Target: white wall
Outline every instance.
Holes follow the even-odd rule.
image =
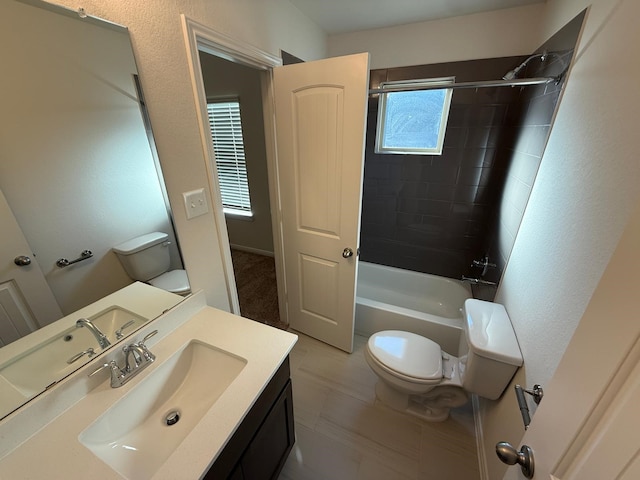
[[[158,230],[173,234],[140,112],[133,78],[136,68],[127,34],[16,2],[3,2],[0,6],[0,48],[5,74],[0,76],[0,90],[3,94],[0,140],[3,152],[0,167],[0,184],[56,299],[65,315],[132,283],[110,248],[135,236]],[[93,259],[62,269],[54,264],[61,257],[73,260],[86,248],[94,253]],[[178,251],[174,248],[175,264],[179,265]]]
[[[640,14],[640,3],[628,1],[596,0],[591,6],[577,55],[510,259],[495,300],[505,305],[514,325],[526,363],[515,380],[526,385],[549,382],[605,268],[638,198],[640,177],[640,163],[637,159],[637,113],[640,106],[640,94],[636,86],[640,65],[634,59],[640,55],[640,32],[634,22]],[[521,420],[511,387],[501,401],[484,405],[483,423],[490,478],[501,478],[505,468],[492,453],[495,442],[503,440],[518,444],[523,434]],[[539,44],[590,4],[587,0],[551,0],[546,6],[539,40]],[[515,469],[509,469],[509,478],[515,478]]]
[[[326,55],[326,37],[322,30],[304,16],[286,0],[237,1],[219,0],[177,0],[169,2],[148,2],[144,4],[127,0],[85,0],[82,5],[88,13],[127,26],[130,31],[142,84],[149,107],[149,112],[186,267],[192,288],[205,290],[208,304],[225,309],[229,307],[213,212],[187,221],[181,193],[207,186],[206,158],[202,146],[180,17],[182,13],[204,25],[276,55],[281,49],[306,60],[321,58]],[[75,10],[78,5],[75,0],[57,0],[61,3]]]
[[[371,69],[375,69],[508,56],[528,54],[537,47],[539,27],[544,7],[543,3],[529,6],[508,9],[399,26],[329,36],[329,57],[361,52],[371,52]]]

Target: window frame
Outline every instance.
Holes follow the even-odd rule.
[[[387,100],[389,94],[400,94],[409,92],[397,91],[390,91],[379,94],[378,112],[376,130],[375,149],[375,153],[380,154],[402,154],[425,155],[441,155],[442,153],[453,91],[453,88],[443,88],[440,90],[445,90],[445,94],[438,132],[438,137],[436,146],[432,148],[406,147],[401,147],[395,146],[387,147],[383,146],[385,129]],[[384,82],[379,85],[381,89],[389,87],[395,88],[404,86],[411,87],[449,85],[455,83],[455,77],[440,77],[436,78],[407,80]]]
[[[208,98],[206,107],[216,167],[217,179],[223,205],[223,211],[226,216],[232,216],[247,220],[251,220],[253,216],[249,183],[243,127],[241,102],[239,97],[221,97],[217,98]],[[230,155],[221,155],[220,150],[220,141],[216,147],[216,134],[214,127],[214,121],[211,106],[222,104],[236,104],[240,133],[238,143],[238,135],[232,133],[232,140],[227,143],[234,145],[234,154]],[[224,186],[224,182],[221,179],[221,172],[233,164],[237,170],[235,175],[226,173],[224,174],[226,181],[235,178],[239,187],[239,192],[233,192]],[[240,200],[231,202],[227,195],[235,196]],[[237,155],[237,150],[241,150],[241,158]],[[233,156],[234,160],[229,160]],[[241,148],[237,149],[239,144]]]

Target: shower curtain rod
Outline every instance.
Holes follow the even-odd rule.
[[[525,86],[547,84],[553,82],[558,83],[561,77],[539,77],[537,78],[530,78],[506,80],[480,81],[453,83],[446,85],[441,84],[437,85],[426,85],[422,84],[410,85],[388,85],[384,87],[369,90],[369,94],[378,94],[396,92],[444,89],[480,88],[497,87],[508,87]]]

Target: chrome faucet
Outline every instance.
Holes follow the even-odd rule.
[[[77,320],[76,325],[77,328],[84,327],[88,329],[94,336],[98,342],[99,346],[104,349],[111,345],[111,344],[106,335],[101,331],[89,320],[85,318],[81,318]]]
[[[90,377],[96,374],[107,367],[110,371],[111,377],[111,387],[116,388],[122,386],[139,373],[156,359],[155,355],[149,351],[145,344],[148,339],[159,332],[156,329],[145,336],[140,342],[131,344],[123,347],[123,351],[125,358],[125,366],[121,369],[114,359],[102,365],[89,374]]]
[[[140,343],[136,343],[123,347],[123,351],[125,355],[125,364],[124,371],[130,373],[138,369],[144,368],[147,364],[152,363],[155,359],[155,355],[150,352],[143,342],[149,338],[145,337]],[[129,361],[132,356],[133,358],[133,364]],[[155,330],[153,334],[158,333]]]

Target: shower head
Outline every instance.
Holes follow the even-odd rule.
[[[508,72],[503,76],[503,80],[512,80],[516,78],[521,70],[526,67],[529,62],[534,59],[540,58],[541,62],[547,61],[548,54],[545,50],[543,53],[537,54],[532,55],[529,57],[516,68]]]

